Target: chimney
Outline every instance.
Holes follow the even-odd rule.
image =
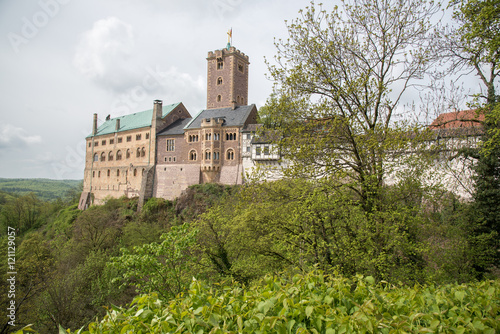
[[[157,119],[161,119],[162,115],[162,100],[154,100],[153,117]]]
[[[233,100],[232,103],[232,108],[231,106],[232,110],[234,110],[236,109],[236,101]]]
[[[98,117],[97,113],[94,113],[93,118],[93,126],[92,135],[96,135],[97,133],[97,115]]]
[[[120,120],[118,117],[116,120],[116,126],[115,131],[118,132],[120,127]]]

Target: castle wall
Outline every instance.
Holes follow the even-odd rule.
[[[115,198],[123,196],[132,197],[138,196],[141,188],[142,176],[147,167],[152,163],[150,155],[154,142],[151,137],[151,130],[148,126],[144,128],[88,138],[86,142],[86,158],[84,176],[84,183],[83,192],[91,192],[94,196],[94,204],[101,204],[106,197],[113,197]]]
[[[200,169],[199,165],[191,164],[177,164],[173,165],[156,165],[156,173],[154,190],[153,195],[155,197],[172,200],[180,196],[183,190],[192,185],[201,183],[200,176]]]

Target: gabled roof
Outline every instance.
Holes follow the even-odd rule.
[[[153,109],[143,111],[127,115],[117,117],[113,118],[107,120],[97,128],[97,132],[95,136],[110,134],[117,132],[121,132],[145,127],[150,127],[152,122]],[[169,114],[169,113],[182,103],[181,102],[163,106],[162,107],[162,118]],[[120,119],[120,128],[116,131],[116,120]],[[92,134],[86,137],[92,137]]]
[[[157,136],[178,135],[183,135],[184,133],[184,127],[189,124],[192,120],[192,118],[186,118],[184,119],[179,119],[157,134]]]
[[[465,110],[461,111],[457,111],[446,113],[441,114],[433,121],[429,127],[431,129],[452,129],[463,128],[480,127],[482,126],[481,122],[485,120],[484,114],[480,114],[475,110]]]
[[[224,119],[223,126],[243,126],[247,120],[252,110],[256,109],[255,104],[244,106],[237,106],[234,110],[230,107],[226,108],[210,109],[204,110],[197,115],[184,129],[194,129],[201,128],[202,119],[220,118]]]

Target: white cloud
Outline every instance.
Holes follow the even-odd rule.
[[[26,135],[26,131],[22,128],[16,127],[10,124],[0,125],[0,148],[15,148],[33,144],[40,143],[42,140],[41,136],[37,135],[30,136]]]
[[[122,21],[115,17],[108,17],[110,18],[100,20],[94,23],[92,29],[83,34],[77,48],[74,58],[74,64],[81,73],[95,82],[109,89],[118,91],[129,87],[132,82],[136,79],[130,59],[135,46],[133,30],[131,25]]]

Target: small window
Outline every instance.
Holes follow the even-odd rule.
[[[256,148],[256,155],[259,156],[261,155],[261,148],[262,147],[258,146]]]
[[[90,149],[91,145],[91,142],[89,142],[88,146]]]
[[[100,177],[101,173],[101,171],[98,171],[98,177]]]
[[[218,95],[217,98],[217,102],[220,102],[221,100],[221,95]]]
[[[141,150],[141,157],[145,157],[146,152],[144,146]]]
[[[176,162],[176,157],[173,157],[173,161]]]
[[[134,177],[137,176],[137,169],[134,169],[133,175]]]
[[[110,170],[108,168],[107,173],[108,178],[110,175]]]
[[[122,159],[122,153],[119,149],[116,154],[116,159],[117,161]]]
[[[108,157],[108,161],[113,161],[113,157],[114,159],[113,154],[112,152],[111,152],[109,152]]]
[[[118,143],[122,143],[122,137],[118,137],[117,140]]]
[[[251,138],[251,134],[247,134],[246,137],[247,140],[250,140]]]
[[[227,160],[234,160],[234,151],[232,150],[228,150],[227,153],[226,158],[227,156]]]
[[[106,145],[106,140],[102,140],[101,144],[104,145]]]
[[[92,177],[95,177],[95,171],[92,172]]]
[[[136,136],[136,140],[141,140],[141,134],[137,134]]]
[[[117,173],[116,176],[119,177],[120,175],[120,171],[121,170],[117,169]]]
[[[167,162],[167,157],[164,158],[165,162]]]
[[[109,142],[110,146],[112,144],[114,144],[114,139],[110,139]]]
[[[196,151],[192,150],[194,151],[190,151],[189,156],[189,160],[194,161],[196,161],[197,158]]]
[[[132,140],[132,136],[127,136],[126,140],[127,142],[131,142]]]
[[[244,73],[244,65],[242,63],[238,63],[238,71],[241,71],[239,72]]]
[[[206,151],[205,154],[205,160],[210,160],[211,158],[211,153],[210,151]]]
[[[251,152],[251,147],[249,146],[246,147],[246,152]]]
[[[104,152],[101,154],[101,156],[100,161],[103,162],[106,160],[106,156]]]
[[[98,153],[94,154],[93,161],[96,162],[99,160],[98,154],[96,154]]]
[[[167,142],[166,151],[173,152],[175,149],[175,144],[174,139],[168,139]]]
[[[99,142],[97,140],[94,144],[94,148],[95,147],[99,146]]]
[[[126,159],[129,159],[131,155],[131,153],[129,149],[127,149],[126,154]]]
[[[149,133],[146,133],[145,135],[145,139],[149,139]]]
[[[217,85],[222,85],[223,81],[222,77],[219,77],[217,80]]]
[[[220,156],[220,153],[218,152],[214,152],[213,155],[213,159],[215,160],[219,160]]]
[[[221,57],[217,58],[217,69],[219,70],[223,69],[224,65],[223,59],[224,58]]]
[[[264,155],[269,155],[269,146],[264,146]]]
[[[140,148],[137,148],[136,155],[136,157],[140,157],[141,156],[141,152]]]

